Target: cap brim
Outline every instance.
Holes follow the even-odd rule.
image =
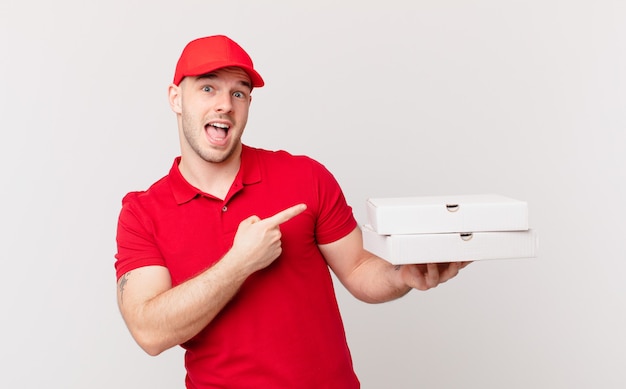
[[[179,85],[183,78],[187,76],[198,76],[209,73],[215,71],[219,69],[230,67],[236,67],[240,68],[246,72],[250,78],[253,87],[257,87],[256,88],[264,86],[264,81],[260,74],[252,68],[244,64],[234,63],[230,62],[226,63],[222,62],[214,62],[212,63],[208,63],[197,66],[191,69],[188,69],[185,75],[178,75],[176,80],[174,80],[174,84]]]

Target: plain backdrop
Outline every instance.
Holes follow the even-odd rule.
[[[180,51],[191,38],[226,33],[248,50],[267,85],[255,91],[244,141],[249,145],[310,155],[326,165],[340,182],[359,222],[363,223],[367,197],[497,193],[529,202],[530,225],[540,234],[539,257],[532,259],[482,261],[471,265],[457,278],[429,292],[414,291],[400,300],[380,305],[360,303],[337,284],[337,292],[356,369],[364,388],[534,388],[626,388],[626,249],[626,155],[626,2],[620,0],[574,1],[547,0],[331,1],[298,2],[280,1],[20,1],[2,0],[0,7],[0,252],[2,257],[0,379],[1,388],[183,388],[184,371],[181,350],[175,347],[154,358],[142,352],[130,336],[115,305],[115,229],[122,196],[128,191],[144,189],[166,173],[179,151],[175,119],[165,96]]]

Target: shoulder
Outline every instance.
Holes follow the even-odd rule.
[[[310,156],[294,154],[284,150],[270,150],[245,146],[249,153],[254,154],[260,163],[270,168],[280,171],[296,171],[302,173],[304,169],[309,170],[314,173],[325,173],[329,171],[323,164]]]
[[[168,175],[160,179],[151,185],[148,189],[142,190],[130,191],[123,197],[122,201],[122,205],[124,206],[132,204],[147,204],[161,198],[169,192]]]

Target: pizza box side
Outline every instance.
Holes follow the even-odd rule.
[[[365,225],[362,229],[363,233],[363,248],[393,264],[411,264],[441,262],[472,261],[500,259],[536,258],[538,249],[538,237],[535,230],[461,233],[421,234],[380,235],[369,226]]]
[[[386,235],[397,234],[446,233],[471,231],[475,232],[498,231],[523,231],[529,229],[528,220],[528,206],[527,202],[495,194],[484,195],[430,196],[369,198],[366,203],[367,224],[377,233]]]

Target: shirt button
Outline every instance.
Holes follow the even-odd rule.
[[[228,208],[226,207],[228,206],[223,206],[222,211],[225,212],[226,212]]]

